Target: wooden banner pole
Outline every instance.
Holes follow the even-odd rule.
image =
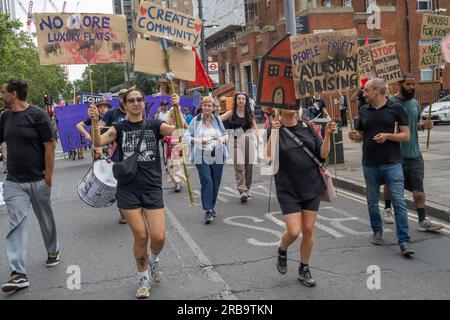
[[[432,88],[430,92],[429,99],[429,109],[427,121],[431,120],[432,107],[434,91],[435,89],[435,69],[436,68],[432,67]],[[427,136],[427,149],[429,149],[431,129],[428,129]]]
[[[275,167],[275,155],[278,151],[277,147],[276,149],[278,138],[279,140],[279,129],[272,129],[271,134],[271,159],[272,157],[271,168],[272,174],[271,174],[269,191],[268,208],[268,212],[271,212],[271,199],[273,182],[274,174],[273,172]],[[281,113],[279,109],[275,109],[275,116],[274,121],[279,121],[281,118]],[[273,149],[272,146],[276,146]]]
[[[168,45],[166,39],[161,39],[162,49],[163,47],[164,59],[168,77],[165,78],[169,81],[170,91],[171,95],[177,92],[175,90],[175,85],[173,80],[173,76],[174,75],[170,76],[171,71],[170,62],[170,55]],[[184,148],[182,148],[182,165],[183,169],[186,179],[191,206],[194,206],[194,201],[191,183],[190,184],[189,173],[185,161],[185,155]],[[180,145],[182,145],[182,123],[180,119],[181,115],[179,108],[179,105],[173,105],[172,107],[173,111],[172,111],[175,118],[176,128],[178,132],[179,140]]]

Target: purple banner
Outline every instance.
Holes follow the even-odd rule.
[[[171,107],[171,102],[169,96],[156,96],[158,97],[147,96],[145,100],[146,104],[144,112],[144,116],[146,120],[150,120],[155,117],[162,101],[166,101],[169,106],[169,111]],[[195,108],[193,98],[189,97],[181,97],[180,102],[181,112],[184,113],[184,107],[190,107],[190,112],[193,116]]]
[[[61,107],[55,107],[55,114],[57,122],[58,130],[63,151],[64,152],[68,152],[78,148],[90,145],[90,142],[86,141],[85,137],[78,132],[76,125],[81,121],[85,121],[88,117],[88,104],[81,104],[77,105],[68,105]]]
[[[78,132],[76,126],[79,122],[87,119],[88,117],[87,109],[89,108],[88,104],[80,104],[76,105],[68,105],[61,107],[55,107],[55,114],[57,121],[58,130],[63,151],[66,152],[82,147],[90,145],[90,142],[86,141],[85,137]],[[171,107],[170,97],[166,96],[153,97],[147,96],[145,100],[146,104],[144,111],[144,115],[145,119],[150,120],[154,118],[160,106],[161,101],[167,101],[170,109]],[[185,106],[189,106],[191,114],[194,114],[195,106],[191,97],[181,97],[180,102],[182,114]],[[114,108],[118,107],[118,101],[108,101],[114,105]],[[89,128],[85,129],[89,132]]]

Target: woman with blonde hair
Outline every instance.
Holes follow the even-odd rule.
[[[227,134],[222,122],[219,117],[213,114],[214,108],[214,99],[210,97],[204,97],[201,103],[202,113],[198,115],[191,121],[189,126],[184,135],[186,143],[191,146],[190,159],[196,166],[198,171],[201,184],[201,195],[203,210],[205,210],[204,221],[208,225],[217,215],[215,207],[222,176],[223,167],[225,159],[228,155],[228,151],[225,145],[227,138]]]

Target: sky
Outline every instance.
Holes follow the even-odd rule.
[[[66,12],[74,12],[78,2],[77,13],[105,13],[109,14],[113,13],[112,0],[67,0]],[[69,68],[69,80],[72,81],[81,78],[83,72],[87,65],[71,65]],[[18,4],[18,0],[15,0],[16,4],[16,17],[21,21],[24,26],[23,29],[27,32],[26,21],[26,15]],[[33,0],[33,12],[43,12],[45,0]],[[62,9],[64,0],[52,0],[58,8]],[[55,12],[55,11],[48,0],[45,12]],[[27,10],[29,1],[30,0],[20,0]]]

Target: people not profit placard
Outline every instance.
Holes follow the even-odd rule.
[[[357,87],[358,72],[357,55],[357,33],[356,29],[351,29],[340,31],[296,36],[290,38],[291,44],[291,52],[296,95],[297,99],[313,96],[316,93],[331,93],[353,89]]]
[[[194,47],[198,47],[201,40],[202,21],[193,17],[180,12],[156,5],[149,2],[143,1],[138,10],[135,26],[136,31],[145,34],[153,35],[157,37],[166,38],[175,42]]]

